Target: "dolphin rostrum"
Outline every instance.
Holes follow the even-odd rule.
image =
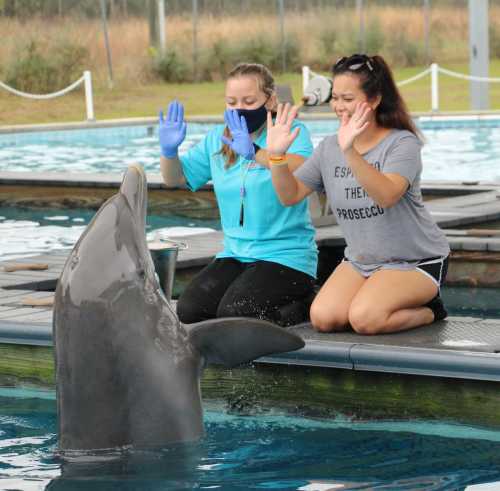
[[[67,260],[58,283],[55,298],[53,336],[55,348],[59,448],[60,452],[103,450],[121,448],[159,447],[175,442],[196,440],[203,435],[202,407],[200,393],[200,377],[207,362],[233,366],[270,353],[292,351],[305,346],[302,339],[267,321],[247,318],[221,318],[183,326],[161,290],[146,241],[145,226],[147,199],[146,175],[140,166],[131,164],[125,173],[119,192],[102,205],[75,246]]]

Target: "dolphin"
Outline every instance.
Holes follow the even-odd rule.
[[[183,326],[161,290],[146,240],[145,229],[147,201],[147,185],[145,173],[140,165],[132,164],[126,171],[119,191],[102,205],[74,247],[65,264],[55,294],[53,331],[56,377],[59,453],[69,455],[74,451],[97,452],[120,448],[162,447],[177,442],[195,441],[204,435],[200,379],[205,365],[213,363],[231,367],[271,353],[291,351],[305,346],[301,338],[267,321],[247,318],[220,318]]]

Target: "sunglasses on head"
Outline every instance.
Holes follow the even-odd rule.
[[[353,71],[357,71],[365,67],[371,72],[375,71],[374,70],[373,65],[370,59],[367,55],[355,54],[348,57],[342,57],[337,60],[333,67],[333,73],[342,69],[347,70]]]

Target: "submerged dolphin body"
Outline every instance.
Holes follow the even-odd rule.
[[[146,242],[145,229],[147,186],[145,175],[140,166],[131,165],[126,172],[119,192],[103,204],[75,246],[65,265],[56,290],[53,335],[55,350],[59,445],[60,451],[113,449],[119,447],[139,447],[162,446],[173,442],[197,440],[203,433],[202,410],[199,381],[204,366],[210,362],[233,366],[270,353],[296,350],[304,345],[302,339],[266,321],[243,318],[216,319],[186,326],[182,324],[161,291]]]

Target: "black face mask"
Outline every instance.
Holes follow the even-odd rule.
[[[244,117],[246,121],[249,133],[252,133],[259,129],[266,121],[267,117],[267,110],[264,103],[263,105],[256,109],[250,109],[252,110],[244,109],[237,109],[238,115]]]

